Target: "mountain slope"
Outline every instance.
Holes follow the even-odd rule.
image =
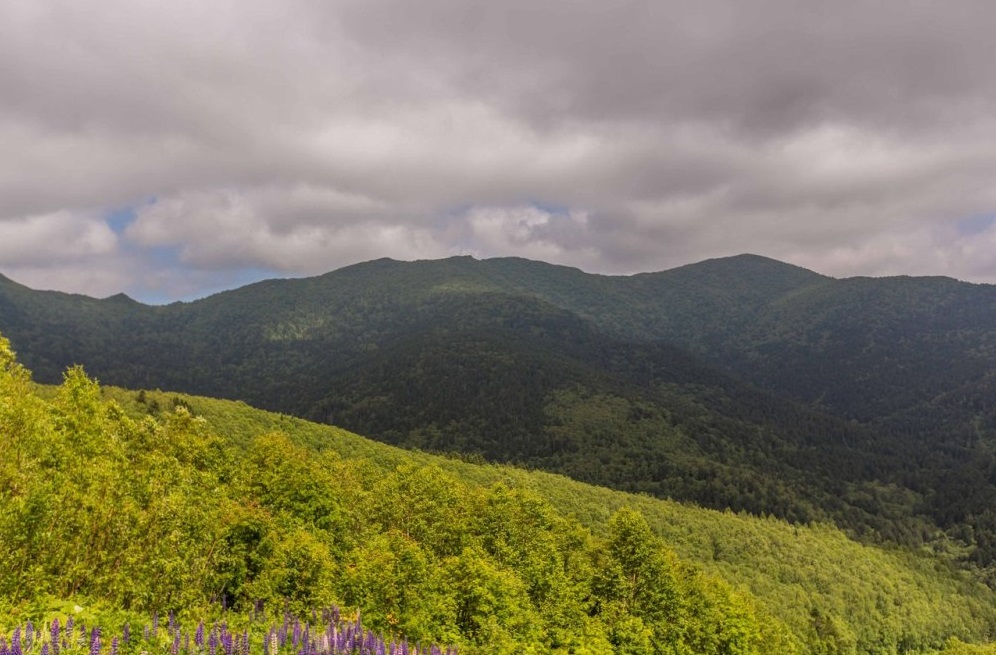
[[[205,607],[212,595],[224,598],[238,615],[262,599],[266,608],[299,612],[331,601],[362,610],[364,624],[395,638],[429,639],[457,645],[466,653],[570,652],[651,654],[663,647],[694,653],[926,653],[941,647],[952,637],[979,643],[996,635],[996,593],[929,555],[860,545],[826,525],[800,526],[609,491],[548,474],[465,462],[397,449],[337,429],[254,409],[240,403],[164,393],[101,388],[73,369],[59,388],[37,388],[14,359],[5,339],[0,342],[0,475],[0,616],[36,619],[48,596],[120,610],[185,614]]]
[[[101,300],[26,289],[9,281],[0,283],[0,324],[41,380],[55,381],[65,366],[80,362],[104,382],[223,396],[352,428],[388,442],[441,450],[454,450],[559,471],[590,482],[804,521],[829,517],[854,532],[914,546],[938,540],[938,526],[975,547],[970,556],[983,566],[996,558],[996,483],[991,393],[996,296],[992,288],[936,279],[836,280],[762,257],[741,256],[631,277],[609,277],[522,259],[476,260],[464,257],[410,264],[381,259],[305,280],[272,280],[186,304],[149,308],[120,298]]]
[[[365,474],[374,478],[405,464],[437,467],[465,483],[488,487],[497,484],[539,495],[565,516],[573,516],[596,533],[603,535],[612,516],[622,508],[638,509],[655,532],[680,556],[754,594],[766,610],[786,623],[807,652],[838,648],[844,652],[873,653],[915,652],[930,645],[938,647],[951,635],[988,641],[996,628],[994,592],[927,554],[858,544],[828,525],[795,526],[773,519],[701,509],[687,504],[632,495],[580,483],[557,475],[500,466],[484,466],[455,459],[396,449],[340,430],[226,401],[160,393],[137,393],[111,389],[106,392],[138,417],[154,405],[164,412],[179,401],[233,442],[249,448],[256,434],[279,430],[308,450],[336,453],[347,461],[363,462],[373,468]]]
[[[310,626],[293,625],[295,647],[316,652],[315,616],[334,603],[396,643],[443,642],[468,653],[574,652],[651,654],[659,649],[719,655],[729,653],[797,652],[803,643],[745,593],[671,553],[636,511],[617,511],[598,536],[534,494],[500,485],[480,486],[402,454],[400,465],[343,459],[330,450],[321,453],[293,444],[285,435],[252,431],[238,447],[180,404],[176,410],[129,418],[118,404],[103,401],[100,388],[78,368],[68,371],[63,385],[40,393],[0,337],[0,557],[0,651],[17,654],[44,638],[31,625],[44,625],[51,605],[74,607],[60,647],[56,628],[45,630],[43,651],[76,652],[87,648],[80,606],[109,608],[114,613],[162,613],[170,636],[151,650],[178,651],[181,638],[175,620],[221,603],[221,623],[239,629],[246,614],[312,615]],[[977,639],[987,631],[985,617],[963,602],[956,613],[972,625],[949,633]],[[197,630],[194,650],[215,651],[218,633],[210,624]],[[234,415],[228,429],[254,422],[246,407],[228,404]],[[165,399],[145,392],[134,396],[146,408]],[[113,652],[138,648],[126,637],[110,646]],[[89,653],[100,651],[99,631],[91,633]],[[27,630],[7,633],[12,617]],[[236,640],[234,650],[245,653],[250,644]]]

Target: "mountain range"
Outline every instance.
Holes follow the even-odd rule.
[[[584,482],[805,523],[829,519],[859,538],[934,550],[990,578],[996,550],[996,287],[939,278],[854,278],[838,280],[760,256],[742,255],[659,272],[627,276],[603,276],[515,257],[480,261],[467,257],[421,262],[371,261],[312,278],[265,281],[189,303],[149,307],[122,295],[104,299],[32,290],[0,277],[0,329],[40,382],[57,382],[68,365],[81,364],[102,383],[228,398],[352,430],[387,443],[562,473]]]

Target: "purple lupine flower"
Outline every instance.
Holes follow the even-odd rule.
[[[194,643],[198,648],[203,649],[204,643],[204,625],[203,620],[199,623],[195,632]]]
[[[130,623],[126,622],[123,627],[122,642],[126,645],[130,642]]]
[[[173,637],[170,649],[170,655],[179,655],[180,640],[180,636],[178,631],[173,633]]]
[[[89,648],[90,655],[100,655],[100,640],[101,632],[99,627],[94,627],[91,632],[90,637],[90,650]]]
[[[113,637],[111,644],[110,655],[118,655],[119,651],[119,641],[117,637]]]
[[[64,631],[63,632],[63,647],[71,647],[74,634],[73,617],[69,617],[66,622]]]
[[[152,619],[152,637],[156,637],[158,632],[159,618],[157,612],[154,612]]]
[[[174,612],[171,610],[168,614],[168,632],[171,637],[174,633],[178,632],[178,627],[176,621]]]
[[[209,655],[216,655],[217,648],[218,644],[218,639],[216,629],[212,628],[208,639]]]
[[[50,632],[52,648],[53,652],[52,655],[58,655],[59,651],[60,625],[59,619],[56,617],[52,622],[50,626]]]
[[[0,655],[9,655],[9,651],[8,646],[6,640],[3,636],[0,636]]]
[[[49,643],[43,643],[42,647],[41,648],[40,655],[50,655]]]
[[[23,655],[21,633],[21,629],[19,626],[14,629],[9,650],[10,655]]]
[[[148,641],[150,639],[151,631],[149,626],[144,624],[143,629],[143,636],[145,641]]]
[[[24,651],[30,651],[35,637],[35,629],[31,621],[29,619],[26,624],[25,630],[24,641]]]
[[[249,655],[249,633],[247,628],[243,634],[243,647],[240,655]]]

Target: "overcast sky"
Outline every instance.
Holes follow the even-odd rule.
[[[591,0],[100,0],[5,0],[0,3],[0,273],[30,286],[105,296],[122,291],[150,303],[191,298],[265,277],[311,275],[377,257],[418,260],[466,253],[479,257],[518,255],[609,274],[659,270],[707,258],[752,251],[833,275],[941,274],[978,282],[996,282],[996,14],[993,1],[649,0],[642,2]]]

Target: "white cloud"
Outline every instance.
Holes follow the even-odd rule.
[[[11,266],[40,266],[45,264],[54,265],[96,257],[106,257],[114,254],[117,247],[117,237],[104,221],[95,216],[62,211],[49,214],[0,221],[0,260]]]
[[[555,263],[592,267],[601,264],[597,249],[589,245],[588,218],[584,212],[552,212],[533,206],[512,207],[474,207],[467,212],[464,218],[467,228],[465,237],[469,252],[481,257],[518,256]]]
[[[954,221],[995,209],[996,86],[988,28],[996,19],[996,5],[968,0],[954,8],[934,2],[895,6],[856,0],[824,5],[777,0],[752,5],[725,0],[636,3],[427,0],[417,7],[395,0],[106,1],[98,9],[65,0],[13,0],[0,4],[0,220],[9,245],[40,239],[39,217],[70,216],[83,228],[73,266],[129,273],[139,286],[171,288],[164,276],[183,278],[179,288],[214,288],[246,268],[310,274],[372,257],[423,258],[458,252],[535,257],[604,272],[634,272],[745,251],[785,258],[840,276],[870,271],[937,272],[979,280],[996,276],[984,253],[989,235],[951,236]],[[139,212],[121,247],[99,250],[116,238],[99,215],[129,205]],[[0,271],[47,264],[26,249],[0,243]],[[58,273],[60,258],[52,257],[50,278],[77,289],[86,275]],[[180,265],[151,256],[161,247],[177,249]],[[118,273],[107,273],[91,289],[104,291]]]
[[[0,220],[0,261],[5,275],[33,288],[57,290],[103,296],[119,292],[129,284],[128,268],[121,259],[118,237],[99,216],[91,213],[60,212]]]
[[[230,189],[182,194],[158,200],[138,209],[136,219],[124,232],[128,240],[144,247],[178,247],[181,262],[199,269],[261,267],[293,274],[317,274],[336,266],[384,256],[408,259],[445,256],[450,251],[429,230],[399,222],[390,223],[379,220],[380,204],[367,198],[309,186],[296,186],[288,188],[267,187],[246,192]],[[374,220],[361,220],[366,215]]]

